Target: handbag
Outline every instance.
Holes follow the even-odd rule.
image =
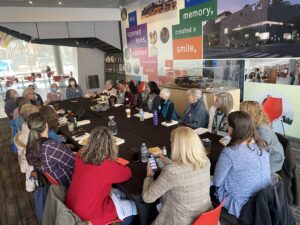
[[[39,170],[35,169],[35,171],[37,175],[37,179],[35,191],[34,190],[33,194],[35,205],[35,211],[37,219],[39,223],[42,223],[43,214],[44,208],[46,201],[47,196],[50,185],[49,184],[46,180],[43,175]]]

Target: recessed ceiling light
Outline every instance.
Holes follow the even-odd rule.
[[[62,5],[62,2],[60,1],[57,3],[60,5]]]
[[[33,4],[33,2],[31,1],[29,1],[29,4]]]

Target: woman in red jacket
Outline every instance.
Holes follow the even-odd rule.
[[[94,225],[103,225],[118,219],[116,208],[110,196],[112,189],[112,184],[124,182],[131,178],[132,175],[129,167],[120,165],[115,161],[117,157],[117,148],[115,143],[112,139],[112,135],[109,129],[104,127],[96,127],[91,133],[91,135],[87,144],[76,156],[74,173],[72,179],[67,195],[66,202],[67,207],[77,214],[82,220],[89,221]],[[132,216],[123,219],[123,224],[130,224],[132,220]]]

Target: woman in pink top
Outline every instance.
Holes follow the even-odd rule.
[[[66,199],[66,203],[67,207],[77,214],[82,220],[89,221],[94,225],[104,225],[116,220],[118,218],[116,208],[111,197],[112,184],[124,182],[131,178],[131,170],[126,166],[121,165],[116,162],[117,154],[117,149],[116,144],[109,129],[104,127],[96,127],[91,133],[91,135],[87,144],[77,155],[75,161],[75,167],[72,179]],[[123,224],[131,224],[133,217],[130,216],[123,219]]]
[[[58,90],[58,85],[56,83],[52,83],[54,84],[51,84],[51,91],[52,92],[48,93],[46,103],[47,104],[52,103],[50,102],[61,101],[62,99],[62,95]]]

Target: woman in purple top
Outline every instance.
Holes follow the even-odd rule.
[[[74,164],[74,156],[71,150],[64,145],[48,138],[48,125],[45,121],[44,117],[39,113],[34,113],[29,116],[27,123],[30,131],[26,148],[26,158],[29,164],[33,166],[42,172],[46,172],[53,177],[62,185],[69,186],[73,172]]]
[[[269,154],[266,150],[262,140],[258,135],[255,126],[247,112],[237,111],[229,114],[228,121],[228,132],[231,137],[231,140],[227,147],[223,150],[216,165],[213,182],[216,188],[216,196],[220,202],[225,199],[224,207],[228,210],[229,213],[239,217],[243,205],[254,195],[260,190],[271,184],[271,176],[269,158]]]

